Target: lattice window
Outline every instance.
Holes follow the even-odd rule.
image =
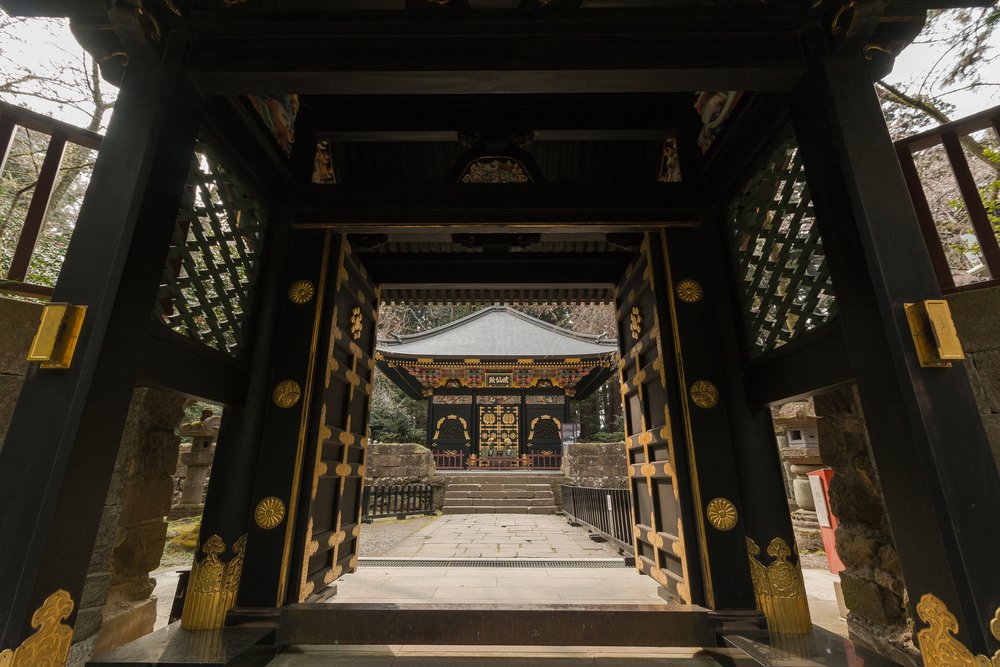
[[[239,356],[244,346],[242,328],[258,269],[262,237],[267,221],[266,213],[235,174],[224,168],[209,146],[200,142],[196,149],[161,283],[155,314],[172,329],[232,356]]]
[[[559,427],[553,419],[545,417],[539,420],[534,429],[534,439],[539,440],[549,440],[553,439],[557,440],[561,440],[561,432]]]
[[[825,256],[799,152],[795,144],[790,141],[780,147],[731,205],[728,221],[738,263],[737,277],[741,285],[751,353],[755,356],[791,341],[802,333],[830,321],[836,314],[837,304],[832,289]]]
[[[443,440],[463,440],[467,439],[467,433],[465,428],[459,419],[455,418],[448,418],[441,424],[438,439]]]

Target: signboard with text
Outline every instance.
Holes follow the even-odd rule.
[[[509,388],[513,386],[513,375],[510,373],[486,373],[485,378],[486,386],[490,388]]]

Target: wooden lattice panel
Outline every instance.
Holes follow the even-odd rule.
[[[239,356],[244,346],[242,328],[258,269],[262,237],[268,218],[259,203],[233,172],[226,170],[208,144],[199,143],[196,149],[163,275],[155,309],[156,316],[172,329],[232,356]]]
[[[804,332],[825,324],[835,316],[837,307],[800,155],[794,143],[786,142],[780,146],[731,205],[728,218],[729,229],[737,261],[737,278],[740,283],[751,351],[754,356],[788,343]]]

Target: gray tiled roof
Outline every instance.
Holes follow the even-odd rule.
[[[594,357],[604,356],[617,351],[617,342],[613,339],[568,331],[507,307],[498,306],[484,309],[449,324],[416,334],[397,336],[392,340],[379,342],[376,349],[384,354],[418,357],[453,358]]]

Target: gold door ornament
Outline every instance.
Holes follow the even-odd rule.
[[[196,560],[192,568],[182,614],[182,627],[186,629],[213,629],[223,627],[226,614],[234,606],[244,561],[247,536],[245,534],[236,540],[232,548],[233,558],[227,563],[222,563],[218,557],[227,549],[219,535],[211,535],[200,550],[206,555],[200,562]]]
[[[66,664],[72,640],[73,628],[63,623],[71,614],[75,604],[67,591],[60,589],[46,598],[32,616],[31,625],[35,632],[21,643],[18,648],[0,651],[0,667],[60,667]]]
[[[726,498],[716,498],[709,502],[706,509],[707,517],[711,525],[718,530],[725,532],[731,530],[737,525],[738,515],[735,505]]]
[[[281,408],[286,409],[290,408],[297,404],[301,397],[302,391],[300,385],[293,380],[285,380],[275,386],[272,397],[274,404]]]
[[[478,448],[480,457],[515,456],[519,455],[519,406],[513,405],[479,405],[479,439]]]
[[[782,538],[773,538],[767,549],[767,553],[774,561],[765,567],[759,560],[760,548],[751,538],[747,537],[747,545],[753,586],[758,607],[768,620],[769,629],[773,632],[788,634],[808,634],[812,628],[802,573],[798,565],[790,562],[789,558],[794,552]]]
[[[315,294],[315,287],[312,282],[305,280],[298,280],[289,287],[288,294],[289,299],[295,304],[300,305],[306,304],[314,298]]]
[[[676,291],[679,299],[686,303],[695,303],[700,301],[703,297],[704,291],[700,283],[691,279],[684,279],[677,284]]]
[[[363,329],[363,322],[360,307],[354,307],[351,316],[351,335],[354,340],[360,339]]]
[[[638,341],[642,336],[642,329],[643,317],[640,309],[638,306],[634,306],[631,310],[630,317],[630,332],[633,339]]]
[[[711,382],[704,380],[699,380],[692,384],[690,390],[690,395],[693,403],[700,408],[705,409],[709,409],[713,407],[718,403],[719,397],[719,393],[717,387]]]
[[[262,499],[255,509],[255,521],[260,528],[267,530],[272,529],[280,525],[284,518],[285,514],[285,504],[278,498],[273,496]]]
[[[928,593],[922,596],[916,607],[917,615],[929,625],[917,633],[917,641],[926,667],[1000,667],[1000,650],[996,651],[993,656],[975,655],[955,637],[959,627],[956,617],[950,612],[944,602],[934,594]],[[998,608],[990,624],[990,632],[1000,642],[1000,608]]]

